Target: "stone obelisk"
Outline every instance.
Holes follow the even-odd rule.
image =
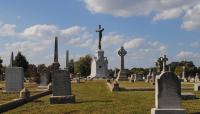
[[[13,65],[14,55],[12,51],[10,61],[10,65],[8,66],[13,67]]]
[[[69,68],[69,51],[67,49],[66,54],[66,69],[68,72]]]
[[[58,39],[56,36],[55,41],[55,45],[54,56],[54,60],[53,67],[54,69],[52,73],[52,96],[50,96],[50,103],[53,104],[59,104],[74,103],[75,101],[75,97],[76,96],[72,95],[71,86],[70,78],[68,70],[63,70],[59,69],[60,65],[58,61]],[[68,67],[67,63],[66,66],[67,67]]]
[[[58,61],[58,39],[59,38],[55,37],[55,42],[54,53],[54,57],[53,68],[54,70],[58,70],[60,66],[59,62]]]

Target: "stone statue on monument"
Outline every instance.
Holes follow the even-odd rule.
[[[100,51],[101,49],[101,43],[102,37],[102,33],[104,30],[104,29],[103,27],[102,29],[100,24],[99,27],[96,31],[97,32],[99,32],[99,42],[98,47]]]

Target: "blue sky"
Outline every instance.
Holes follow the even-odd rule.
[[[199,50],[200,46],[200,21],[200,2],[197,0],[184,1],[180,0],[117,0],[0,0],[0,55],[4,60],[4,64],[8,65],[11,51],[14,51],[15,55],[19,50],[26,56],[30,63],[35,64],[40,64],[44,63],[48,65],[52,63],[53,59],[53,44],[55,35],[59,37],[59,60],[63,67],[65,63],[65,52],[68,48],[70,52],[70,58],[76,60],[81,56],[88,54],[95,55],[97,47],[97,34],[95,31],[100,23],[105,29],[102,43],[105,54],[109,61],[109,68],[119,67],[120,59],[116,52],[122,44],[128,52],[125,58],[125,67],[129,68],[134,67],[149,67],[153,66],[156,59],[163,54],[167,54],[169,58],[169,62],[173,61],[190,60],[194,61],[195,65],[200,66],[200,54]]]

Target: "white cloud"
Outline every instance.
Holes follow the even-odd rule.
[[[144,39],[140,38],[135,38],[135,39],[128,41],[124,43],[124,48],[128,49],[133,48],[137,48],[141,46],[144,42]]]
[[[176,56],[176,60],[180,60],[178,61],[183,60],[187,60],[195,62],[194,63],[199,65],[200,64],[199,60],[200,56],[200,53],[196,53],[191,51],[183,51],[179,52]]]
[[[173,9],[165,10],[161,12],[156,14],[153,18],[154,21],[163,20],[173,19],[179,17],[183,14],[183,9],[181,8],[175,8]]]
[[[124,17],[142,15],[148,15],[152,13],[153,12],[161,12],[167,10],[179,8],[186,7],[188,7],[198,2],[198,0],[182,1],[184,0],[138,0],[140,1],[136,0],[84,0],[87,9],[93,13],[102,13],[111,14],[111,15]],[[173,12],[175,11],[171,11],[171,13]]]
[[[103,38],[102,41],[103,47],[106,48],[109,46],[116,45],[120,45],[118,46],[122,45],[123,39],[124,41],[124,36],[116,33],[111,32],[111,33],[106,34]]]
[[[192,30],[200,28],[200,21],[199,23],[200,17],[200,1],[198,0],[84,0],[87,9],[91,12],[95,14],[95,13],[99,13],[108,14],[119,17],[143,16],[145,16],[153,15],[153,21],[166,20],[178,18],[183,18],[183,21],[181,25],[181,28],[188,30]]]
[[[11,36],[16,35],[16,30],[15,32],[16,25],[12,24],[3,24],[1,25],[0,26],[0,36]]]
[[[58,34],[58,29],[59,31],[58,27],[57,27],[54,25],[47,25],[43,24],[45,25],[35,25],[25,29],[21,34],[22,35],[25,37],[30,38],[45,38],[54,36]]]
[[[182,28],[183,28],[190,31],[196,29],[198,29],[200,26],[200,21],[199,23],[200,17],[200,3],[196,5],[192,8],[188,10],[187,11],[184,17],[184,22],[183,20]]]

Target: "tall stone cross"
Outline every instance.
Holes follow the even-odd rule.
[[[121,70],[124,70],[124,57],[127,53],[127,52],[122,45],[121,48],[118,52],[118,55],[121,56]]]
[[[102,29],[100,24],[99,27],[96,31],[97,32],[99,32],[99,42],[98,47],[100,51],[101,49],[101,43],[102,37],[102,33],[104,30],[104,29],[103,27]]]
[[[162,56],[163,68],[163,72],[167,71],[166,70],[166,63],[168,60],[168,59],[165,54],[163,58]]]

